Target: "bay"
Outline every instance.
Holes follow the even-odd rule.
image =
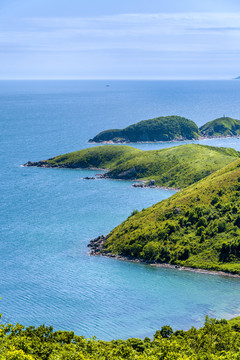
[[[152,336],[162,325],[170,324],[174,329],[181,328],[186,329],[203,324],[205,315],[229,318],[239,313],[239,279],[167,269],[154,268],[150,266],[101,257],[89,257],[87,245],[92,238],[107,233],[130,215],[134,209],[140,210],[172,195],[174,191],[132,188],[131,182],[111,180],[82,180],[87,176],[92,176],[99,171],[81,170],[25,168],[20,166],[29,160],[34,161],[95,145],[86,141],[100,131],[109,128],[121,128],[137,121],[163,115],[177,114],[194,120],[199,126],[208,121],[224,115],[240,119],[239,91],[240,82],[234,81],[109,81],[0,81],[0,120],[1,124],[0,139],[0,188],[1,194],[0,213],[1,236],[0,243],[1,264],[0,271],[0,309],[6,322],[21,323],[27,326],[40,324],[53,325],[55,329],[74,330],[77,334],[89,337],[96,336],[103,339]],[[239,138],[201,140],[196,142],[215,146],[227,146],[240,150]],[[131,145],[145,150],[181,145],[190,142]]]

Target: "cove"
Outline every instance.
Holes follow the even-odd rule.
[[[199,119],[198,96],[213,119],[218,110],[213,98],[206,90],[210,86],[212,92],[217,89],[220,104],[229,110],[228,115],[234,117],[238,115],[229,113],[234,100],[236,113],[239,109],[238,99],[233,94],[239,84],[187,83],[166,84],[153,82],[137,84],[133,82],[116,84],[108,90],[98,82],[49,83],[39,82],[8,82],[0,85],[1,103],[1,186],[1,231],[0,251],[1,257],[0,282],[0,307],[6,322],[19,323],[26,325],[53,325],[55,329],[73,330],[80,335],[105,339],[152,336],[161,326],[170,324],[174,329],[186,329],[203,324],[205,315],[230,318],[239,314],[239,279],[180,271],[173,269],[158,269],[147,265],[130,263],[114,259],[88,256],[87,243],[97,235],[106,234],[129,216],[134,209],[141,210],[173,194],[168,190],[132,188],[130,182],[111,180],[97,180],[87,181],[82,179],[98,172],[84,170],[23,168],[19,166],[30,159],[35,161],[59,154],[87,147],[87,140],[93,132],[119,124],[124,127],[127,121],[132,122],[134,116],[146,118],[158,114],[163,107],[170,115],[174,111],[186,113],[190,118]],[[239,150],[239,139],[217,139],[203,142],[216,146],[230,146]],[[143,149],[156,149],[161,147],[179,145],[175,144],[138,144]],[[187,114],[186,109],[190,109],[197,115]],[[170,100],[176,98],[174,110]]]

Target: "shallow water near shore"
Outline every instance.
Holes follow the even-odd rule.
[[[136,121],[158,116],[175,114],[187,117],[195,121],[199,126],[208,121],[224,115],[240,119],[239,89],[240,81],[197,82],[156,82],[112,81],[109,87],[102,81],[43,82],[1,81],[0,85],[1,125],[1,164],[0,185],[1,197],[0,212],[1,231],[0,250],[1,257],[0,278],[0,311],[4,316],[4,321],[28,325],[53,325],[55,329],[74,330],[77,334],[89,337],[96,336],[103,339],[152,336],[156,330],[167,324],[173,327],[186,329],[203,324],[205,315],[229,318],[240,313],[240,279],[161,268],[103,257],[89,257],[87,243],[96,236],[107,233],[130,215],[133,210],[145,208],[174,194],[171,190],[143,188],[132,188],[131,182],[111,180],[83,180],[86,175],[90,177],[101,171],[60,169],[26,168],[20,166],[29,160],[35,161],[94,145],[86,142],[97,133],[107,128],[124,127]],[[233,147],[240,151],[240,140],[235,138],[201,140],[197,142],[208,145]],[[188,142],[175,143],[137,144],[131,145],[146,150],[181,145]]]

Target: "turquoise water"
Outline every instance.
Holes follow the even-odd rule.
[[[135,209],[142,209],[172,195],[174,191],[132,188],[128,181],[101,180],[87,181],[82,177],[94,175],[97,171],[81,170],[25,168],[20,166],[28,160],[34,161],[90,146],[86,141],[103,129],[125,126],[133,122],[161,115],[177,114],[191,118],[199,125],[223,115],[240,118],[240,105],[239,98],[240,82],[235,81],[169,82],[112,81],[109,88],[103,81],[2,82],[0,84],[0,113],[1,129],[0,158],[1,162],[0,185],[1,196],[0,211],[1,238],[0,245],[1,262],[0,273],[0,309],[6,321],[28,325],[53,325],[55,329],[73,330],[77,333],[89,337],[95,336],[104,339],[152,336],[161,326],[169,324],[175,329],[202,325],[205,315],[228,318],[239,313],[240,309],[239,279],[167,269],[163,269],[106,258],[88,256],[87,243],[94,237],[107,233],[126,218]],[[235,138],[200,141],[204,144],[233,147],[240,150],[240,140]],[[139,144],[134,146],[145,150],[179,145],[179,143],[162,144]]]

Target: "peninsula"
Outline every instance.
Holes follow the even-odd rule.
[[[199,128],[193,121],[179,116],[168,116],[166,117],[160,117],[148,120],[144,120],[129,126],[123,129],[114,129],[103,131],[98,134],[94,138],[89,140],[89,142],[102,143],[120,143],[149,142],[172,141],[177,141],[190,140],[202,138],[208,138],[232,136],[240,136],[240,120],[233,119],[229,117],[222,117],[209,122]]]
[[[135,212],[126,220],[114,229],[105,237],[101,237],[90,243],[92,254],[101,254],[113,256],[121,256],[127,259],[139,259],[154,263],[165,263],[203,269],[222,271],[240,275],[240,159],[237,159],[226,166],[165,200],[139,212]]]
[[[158,186],[176,188],[183,188],[205,177],[233,161],[239,157],[239,152],[233,149],[207,146],[196,144],[189,144],[160,150],[144,151],[129,146],[119,145],[106,145],[94,147],[58,156],[37,162],[29,162],[24,165],[26,166],[72,168],[104,169],[107,171],[101,177],[106,178],[132,180],[142,180],[152,186]]]

